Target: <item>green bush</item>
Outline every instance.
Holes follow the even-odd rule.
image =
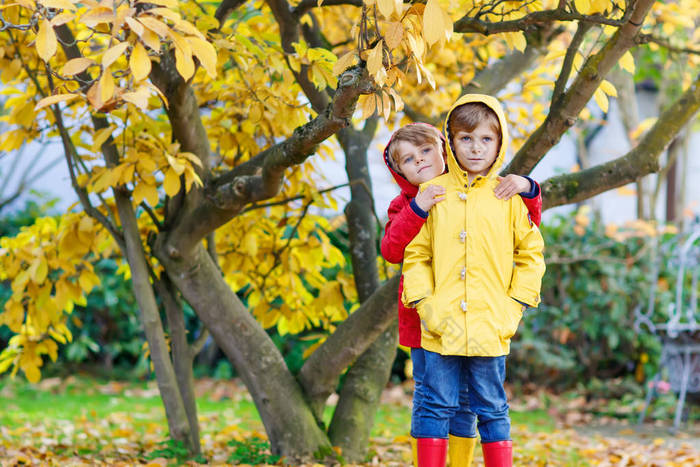
[[[547,269],[542,286],[542,302],[538,309],[527,310],[518,333],[513,341],[508,365],[509,379],[517,383],[530,382],[568,388],[595,378],[604,379],[632,374],[641,382],[656,370],[660,348],[658,340],[646,327],[637,333],[634,328],[636,306],[646,306],[649,297],[651,261],[654,229],[649,225],[639,222],[624,232],[605,226],[598,220],[589,218],[584,210],[569,216],[559,216],[543,225],[541,229],[546,244],[545,257]],[[660,287],[657,293],[657,310],[665,309],[672,296],[664,285],[673,283],[669,261],[665,258],[661,260]],[[666,234],[659,239],[663,246],[675,240],[675,236]],[[664,320],[660,310],[656,319]]]

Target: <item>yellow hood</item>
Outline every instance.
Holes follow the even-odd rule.
[[[482,94],[466,94],[459,98],[450,109],[444,122],[443,130],[448,142],[446,146],[448,170],[453,175],[458,177],[460,181],[468,179],[456,159],[453,151],[452,136],[448,124],[451,113],[459,106],[469,103],[474,103],[479,102],[485,104],[495,112],[498,118],[501,130],[501,143],[499,152],[495,161],[485,178],[495,178],[498,174],[505,161],[505,156],[509,143],[509,137],[507,129],[507,123],[503,109],[499,101],[495,98],[491,96]]]

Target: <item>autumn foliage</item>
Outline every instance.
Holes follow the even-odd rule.
[[[614,165],[555,177],[543,184],[547,207],[579,201],[658,170],[658,157],[673,135],[692,119],[699,106],[697,4],[696,0],[615,2],[608,0],[491,0],[406,2],[394,0],[211,2],[160,0],[134,1],[15,0],[0,4],[0,77],[5,106],[0,151],[11,152],[34,140],[60,140],[79,204],[59,220],[42,219],[13,238],[0,239],[0,280],[11,282],[12,294],[0,317],[15,335],[0,355],[0,371],[23,372],[31,382],[39,380],[44,358],[56,358],[57,346],[71,339],[65,321],[99,282],[91,264],[102,257],[118,258],[133,284],[173,436],[186,438],[196,424],[194,400],[181,383],[191,377],[191,360],[201,346],[186,333],[175,312],[187,301],[242,375],[262,413],[275,452],[307,453],[320,446],[339,442],[318,427],[323,405],[341,375],[393,323],[396,279],[378,287],[386,269],[377,267],[376,232],[366,161],[368,148],[380,120],[391,128],[411,120],[435,121],[464,91],[497,94],[506,104],[514,138],[512,170],[527,174],[576,121],[599,118],[591,100],[605,113],[618,90],[606,76],[616,66],[631,76],[638,70],[635,50],[671,50],[685,60],[677,82],[683,93],[657,121],[646,121],[635,136],[636,146]],[[338,197],[317,164],[339,152],[332,135],[336,135],[346,156],[352,199],[345,212],[350,230],[349,254],[345,256],[330,234],[342,220]],[[305,369],[293,376],[264,330],[274,327],[281,334],[317,330]],[[274,391],[272,407],[261,400]]]

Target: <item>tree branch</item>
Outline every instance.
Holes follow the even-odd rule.
[[[168,240],[170,254],[177,255],[179,251],[190,248],[210,232],[240,213],[247,204],[269,198],[277,194],[282,184],[285,168],[300,164],[314,152],[317,145],[342,128],[348,125],[358,99],[361,94],[372,93],[373,86],[365,70],[359,67],[354,67],[343,73],[339,79],[339,85],[332,102],[326,110],[308,123],[296,129],[291,137],[263,151],[246,163],[238,166],[218,179],[211,182],[207,188],[207,199],[186,216],[180,217]]]
[[[283,49],[286,54],[295,54],[293,44],[299,42],[300,28],[299,18],[293,15],[288,2],[285,0],[267,0],[267,3],[271,10],[279,26],[281,43]],[[294,71],[288,63],[289,68],[292,72],[300,86],[309,100],[313,109],[318,113],[327,107],[329,100],[328,95],[323,92],[318,90],[308,77],[308,66],[303,64],[298,72]]]
[[[223,0],[217,8],[214,16],[219,21],[219,30],[223,24],[231,13],[240,6],[244,4],[247,0]]]
[[[625,155],[612,161],[575,173],[550,178],[542,184],[543,209],[581,201],[598,194],[634,181],[645,175],[659,170],[659,157],[663,151],[683,127],[688,124],[700,108],[700,74],[694,82],[675,103],[665,110],[654,125],[641,140],[639,144]]]
[[[549,114],[544,121],[532,134],[514,157],[510,164],[504,169],[504,173],[513,173],[524,174],[529,173],[532,169],[559,140],[564,133],[576,122],[577,117],[607,74],[629,48],[635,44],[635,38],[654,0],[637,0],[628,21],[620,27],[600,51],[588,59],[570,87],[551,108]]]
[[[654,43],[670,51],[670,52],[691,54],[696,55],[700,55],[700,50],[686,47],[677,47],[672,45],[668,40],[654,36],[651,34],[639,34],[636,39],[636,43],[640,45],[650,43]]]
[[[555,83],[551,102],[556,103],[564,93],[566,85],[570,76],[573,67],[574,59],[585,36],[592,26],[592,24],[582,22],[578,24],[576,32],[566,52],[559,75]]]
[[[514,20],[491,22],[480,20],[474,17],[464,16],[453,24],[454,32],[461,33],[477,33],[488,35],[507,32],[528,31],[533,29],[538,25],[560,21],[579,21],[602,25],[619,26],[625,25],[629,18],[629,11],[619,20],[610,19],[600,14],[592,15],[585,15],[575,12],[567,11],[561,8],[534,12],[528,14],[521,18]]]
[[[311,403],[314,408],[314,412],[318,414],[318,409],[323,407],[326,399],[335,389],[338,379],[344,370],[355,361],[396,318],[396,312],[398,293],[398,286],[400,275],[396,275],[382,285],[356,310],[344,321],[339,324],[335,332],[307,359],[297,377]]]

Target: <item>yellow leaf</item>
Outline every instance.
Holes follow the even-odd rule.
[[[596,102],[603,112],[607,113],[608,111],[608,99],[604,92],[603,93],[602,89],[598,88],[594,93],[594,97]]]
[[[367,69],[370,75],[376,76],[380,68],[383,68],[383,40],[380,40],[378,44],[368,53],[367,65]]]
[[[105,143],[112,133],[117,127],[115,124],[110,124],[109,126],[101,129],[96,132],[93,137],[93,142],[91,148],[91,152],[98,152],[103,144]]]
[[[72,76],[79,73],[85,71],[88,67],[94,63],[94,61],[88,58],[82,57],[69,60],[61,69],[60,74],[67,76]]]
[[[27,379],[30,383],[38,383],[41,378],[41,374],[39,369],[37,366],[28,364],[21,367],[23,372],[24,372]]]
[[[619,63],[620,67],[631,74],[635,74],[635,66],[634,59],[632,55],[629,50],[620,58]]]
[[[147,14],[155,15],[159,15],[166,19],[176,23],[182,20],[179,14],[167,8],[153,8],[148,10],[147,9]]]
[[[121,42],[105,51],[102,58],[102,65],[104,70],[105,70],[124,53],[128,46],[128,42]]]
[[[138,204],[145,200],[148,204],[154,207],[157,206],[159,200],[158,195],[157,189],[155,186],[148,184],[144,182],[140,182],[135,188],[133,194],[134,202]]]
[[[403,37],[404,29],[402,22],[394,22],[388,23],[384,36],[387,46],[391,50],[392,50],[399,46]]]
[[[525,52],[524,51],[527,45],[527,42],[524,33],[522,31],[511,33],[507,34],[507,41],[511,47],[516,49],[521,52]]]
[[[153,4],[163,6],[170,8],[177,8],[179,3],[175,0],[139,0],[135,3],[140,3]]]
[[[63,12],[55,16],[50,20],[50,24],[54,27],[56,27],[64,24],[74,19],[76,14],[67,12]]]
[[[140,42],[136,42],[132,51],[129,61],[129,66],[136,81],[140,81],[146,78],[149,74],[151,70],[151,62],[147,52]]]
[[[146,16],[140,16],[138,19],[144,26],[158,35],[162,39],[168,36],[171,31],[166,24],[152,17]]]
[[[48,106],[59,102],[63,102],[75,99],[80,96],[76,94],[58,94],[56,95],[50,96],[42,99],[38,102],[34,109],[35,111]]]
[[[650,129],[656,122],[658,118],[648,118],[644,120],[631,132],[629,136],[630,140],[635,141],[644,133]]]
[[[175,46],[175,52],[176,68],[185,81],[193,76],[195,70],[194,66],[194,62],[192,58],[192,50],[189,43],[180,35],[174,32],[169,30],[169,34]]]
[[[185,169],[185,165],[183,162],[179,160],[175,157],[170,156],[169,154],[165,154],[166,159],[170,165],[177,175],[182,175]]]
[[[339,75],[348,68],[356,63],[357,56],[354,50],[345,54],[337,60],[334,66],[332,71],[334,75],[338,76]]]
[[[47,20],[42,20],[40,24],[38,32],[37,31],[36,46],[37,52],[42,59],[46,62],[56,53],[57,47],[57,39],[53,28]]]
[[[187,37],[194,54],[198,59],[208,74],[212,79],[217,77],[217,55],[216,50],[212,44],[205,40],[195,37]]]
[[[617,91],[613,84],[606,80],[603,80],[600,84],[600,89],[602,89],[604,93],[608,95],[613,97],[617,97]]]
[[[385,120],[388,120],[390,115],[391,109],[391,98],[388,93],[383,92],[382,95],[382,107],[383,113]]]
[[[66,0],[39,0],[38,4],[39,3],[48,8],[63,9],[72,11],[76,11],[76,6],[71,3],[70,1]]]
[[[39,284],[43,283],[47,276],[48,270],[48,266],[45,256],[40,256],[34,260],[31,268],[32,270],[32,279],[35,283]]]
[[[394,0],[377,0],[377,6],[381,14],[387,19],[388,19],[394,11],[395,3],[394,5]]]
[[[403,110],[404,106],[403,100],[401,98],[396,91],[392,88],[391,89],[390,87],[389,92],[394,101],[394,105],[396,112],[399,112]]]
[[[121,97],[124,101],[129,102],[133,104],[143,110],[148,110],[148,100],[150,96],[149,91],[147,87],[141,86],[136,91],[130,92],[125,92]]]
[[[253,257],[257,257],[258,250],[257,237],[255,231],[251,229],[247,232],[242,240],[241,244],[241,248],[248,256]]]
[[[444,15],[439,4],[438,0],[428,0],[423,16],[423,36],[427,44],[430,46],[441,40],[444,36],[446,27],[443,23],[444,19]]]
[[[196,154],[189,152],[181,152],[176,155],[179,157],[183,157],[187,159],[191,162],[199,167],[203,167],[202,163],[200,159]]]
[[[179,191],[181,186],[179,175],[171,168],[169,168],[166,173],[163,183],[163,186],[167,195],[172,197],[176,195]]]
[[[115,86],[113,76],[109,70],[104,70],[103,74],[98,83],[100,92],[99,93],[100,100],[101,104],[107,103],[106,102],[113,97]]]
[[[87,269],[84,269],[81,273],[78,280],[80,287],[85,293],[89,293],[94,287],[100,283],[99,279],[94,272]]]
[[[590,0],[574,0],[575,8],[576,6],[577,11],[583,14],[590,14],[591,12],[591,7]]]
[[[125,21],[131,30],[135,33],[140,37],[143,35],[144,30],[144,26],[139,22],[135,19],[129,16],[127,16],[126,18],[125,16]]]
[[[376,96],[373,94],[362,96],[363,100],[362,107],[362,114],[364,119],[368,118],[374,114],[376,107]]]

